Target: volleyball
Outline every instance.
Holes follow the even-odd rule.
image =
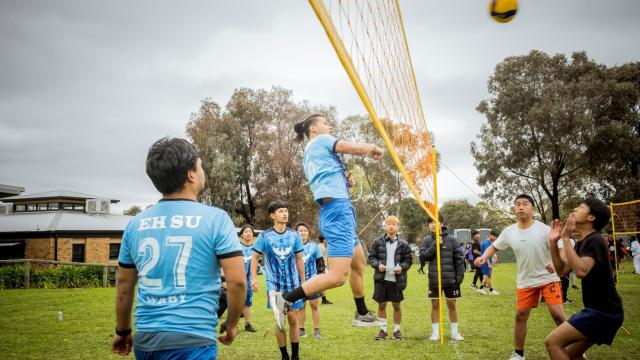
[[[506,23],[512,20],[515,15],[516,15],[518,6],[517,0],[490,0],[489,3],[489,11],[492,18],[496,21],[502,23]]]

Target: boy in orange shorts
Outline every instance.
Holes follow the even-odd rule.
[[[548,237],[550,227],[534,219],[534,201],[530,196],[522,194],[517,196],[514,202],[514,209],[518,222],[506,228],[489,248],[485,251],[483,255],[475,260],[475,265],[480,266],[493,256],[497,250],[503,250],[511,246],[515,254],[517,265],[517,300],[514,332],[515,348],[509,360],[524,360],[524,348],[527,331],[527,322],[531,309],[536,308],[542,295],[546,303],[549,313],[557,325],[563,323],[566,318],[564,312],[560,279],[556,274],[552,264]]]

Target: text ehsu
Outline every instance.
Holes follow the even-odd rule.
[[[137,231],[147,230],[152,229],[167,229],[165,228],[177,229],[185,227],[193,229],[197,228],[199,226],[202,216],[177,215],[173,215],[169,220],[167,224],[167,216],[160,216],[154,217],[144,218],[140,220],[140,225]]]

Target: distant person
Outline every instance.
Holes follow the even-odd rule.
[[[481,270],[484,278],[480,287],[479,286],[478,292],[482,294],[488,294],[484,289],[485,287],[489,289],[488,295],[499,295],[499,293],[493,289],[492,276],[494,264],[496,257],[494,253],[494,256],[488,259],[488,260],[485,264],[481,265]],[[495,230],[491,230],[489,234],[489,238],[484,240],[481,245],[481,254],[483,254],[490,248],[493,243],[497,238],[498,234]]]
[[[465,339],[460,333],[458,327],[458,317],[457,313],[456,302],[461,296],[460,285],[463,281],[464,277],[464,258],[461,247],[456,238],[448,235],[446,226],[442,226],[440,241],[441,283],[441,287],[445,298],[449,314],[451,333],[451,339],[455,341],[461,341]],[[430,263],[428,268],[429,286],[428,295],[431,300],[431,307],[432,333],[429,340],[434,341],[440,340],[439,303],[438,272],[436,254],[436,223],[434,219],[430,219],[429,224],[430,234],[423,240],[420,246],[420,256]]]
[[[112,350],[122,356],[127,356],[133,348],[137,359],[162,359],[166,358],[215,359],[217,354],[216,332],[218,303],[221,291],[221,267],[225,274],[228,311],[225,333],[217,339],[228,346],[235,340],[237,325],[246,295],[246,275],[235,227],[227,213],[217,208],[197,203],[198,195],[204,188],[206,178],[198,152],[193,145],[182,139],[162,138],[152,145],[146,158],[146,172],[162,198],[157,204],[135,216],[125,228],[118,260],[119,264],[116,301],[116,324]],[[135,312],[136,333],[132,338],[131,313],[137,293]]]
[[[393,307],[393,318],[394,324],[392,336],[396,340],[404,339],[401,332],[401,303],[404,299],[403,292],[407,285],[407,272],[413,262],[412,251],[407,241],[399,237],[398,233],[400,225],[399,220],[396,216],[388,216],[384,221],[385,234],[375,239],[371,245],[368,257],[369,264],[374,268],[374,291],[373,298],[378,304],[378,318],[385,321],[380,326],[380,330],[375,340],[385,340],[388,335],[386,319],[387,315],[386,310],[387,302],[391,302]]]
[[[327,248],[326,239],[321,235],[320,234],[318,240],[321,247],[321,249],[324,262],[325,266],[324,271],[318,273],[323,273],[327,272],[328,267]],[[326,291],[322,293],[321,304],[324,305],[330,305],[334,304],[326,297]]]
[[[251,225],[243,225],[239,232],[239,237],[243,253],[243,258],[247,275],[247,283],[251,284],[250,266],[253,255],[253,247],[255,232]],[[245,305],[242,312],[245,322],[245,331],[250,332],[256,332],[251,323],[252,319],[252,314],[253,294],[250,285],[247,290],[247,296],[245,300]]]
[[[314,241],[309,239],[309,225],[303,222],[296,224],[296,229],[301,237],[303,244],[303,255],[305,274],[305,281],[319,274],[324,273],[325,267],[321,249],[321,245]],[[320,331],[320,318],[319,299],[323,293],[318,293],[309,296],[304,299],[304,307],[298,313],[298,320],[299,334],[300,338],[306,337],[305,323],[306,321],[306,308],[308,302],[311,308],[313,328],[313,337],[317,340],[324,338]]]
[[[640,242],[639,242],[637,237],[633,235],[631,242],[630,250],[633,257],[633,259],[635,274],[640,274]]]
[[[473,257],[472,246],[471,242],[467,242],[464,244],[464,248],[463,252],[465,259],[465,271],[467,271],[467,269],[471,272],[475,271],[475,269],[473,263]]]
[[[480,234],[478,230],[473,230],[471,234],[472,236],[472,253],[474,260],[478,258],[482,255],[482,248],[480,240]],[[479,279],[481,285],[484,278],[481,266],[476,266],[474,262],[475,272],[472,283],[471,288],[478,289],[478,287],[476,284]]]
[[[622,301],[616,289],[611,268],[607,258],[606,248],[599,232],[610,220],[610,208],[603,202],[594,198],[588,198],[575,208],[563,227],[559,220],[555,220],[550,234],[551,254],[555,268],[559,275],[564,275],[573,270],[578,278],[582,278],[582,294],[585,308],[550,332],[544,342],[551,359],[582,359],[586,351],[594,344],[604,344],[611,345],[618,330],[623,325],[624,315]],[[574,249],[571,245],[571,236],[576,231],[579,239]],[[560,257],[559,242],[562,242],[566,260]]]

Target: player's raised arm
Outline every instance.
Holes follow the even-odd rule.
[[[380,159],[384,153],[383,149],[373,144],[365,143],[357,143],[344,140],[340,140],[336,142],[335,148],[336,152],[341,153],[357,155],[369,155],[376,161]]]

